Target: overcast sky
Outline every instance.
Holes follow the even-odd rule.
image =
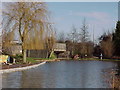
[[[54,25],[58,32],[62,32],[69,33],[71,29],[73,24],[78,30],[80,30],[83,19],[86,18],[86,22],[87,22],[89,28],[88,31],[89,31],[91,35],[91,40],[92,38],[93,30],[94,28],[95,36],[96,40],[100,35],[109,30],[112,31],[115,27],[116,22],[118,19],[118,3],[116,2],[48,2],[48,8],[51,13],[51,19],[54,24]]]

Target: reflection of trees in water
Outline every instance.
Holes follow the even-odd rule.
[[[117,62],[117,68],[116,66],[117,70],[115,70],[111,71],[111,77],[112,75],[110,82],[111,82],[111,86],[112,88],[116,88],[120,89],[120,62]]]
[[[42,81],[43,83],[42,77],[43,77],[42,73],[40,74],[36,72],[32,73],[34,72],[28,71],[22,71],[21,74],[22,72],[21,81],[21,88],[38,88],[42,87]]]
[[[117,70],[116,70],[114,74],[113,72],[113,75],[112,78],[113,76],[112,81],[112,88],[119,88],[120,90],[120,62],[117,62]]]
[[[118,70],[117,71],[117,75],[119,75],[120,77],[120,62],[117,62],[117,66]]]

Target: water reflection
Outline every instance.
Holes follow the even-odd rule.
[[[3,84],[3,88],[7,87],[12,88],[105,88],[109,87],[108,83],[105,81],[104,74],[106,74],[106,73],[102,71],[111,68],[115,68],[116,64],[117,63],[112,62],[94,61],[62,61],[58,62],[55,62],[47,63],[43,65],[36,68],[23,71],[19,72],[15,72],[7,74],[3,74],[3,78],[2,82]]]
[[[117,62],[117,67],[118,71],[117,69],[117,75],[120,75],[120,62]]]

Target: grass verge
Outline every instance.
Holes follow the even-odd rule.
[[[51,60],[48,58],[39,58],[27,57],[27,62],[34,63],[40,62],[42,60]]]
[[[92,58],[83,58],[78,60],[93,60],[106,61],[120,61],[120,60],[108,59],[104,59]]]

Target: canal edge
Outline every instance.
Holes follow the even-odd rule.
[[[10,69],[0,70],[0,74],[7,73],[11,73],[12,72],[25,70],[37,67],[46,63],[46,61],[43,62],[38,64],[37,64],[29,66],[24,67],[14,68]]]

